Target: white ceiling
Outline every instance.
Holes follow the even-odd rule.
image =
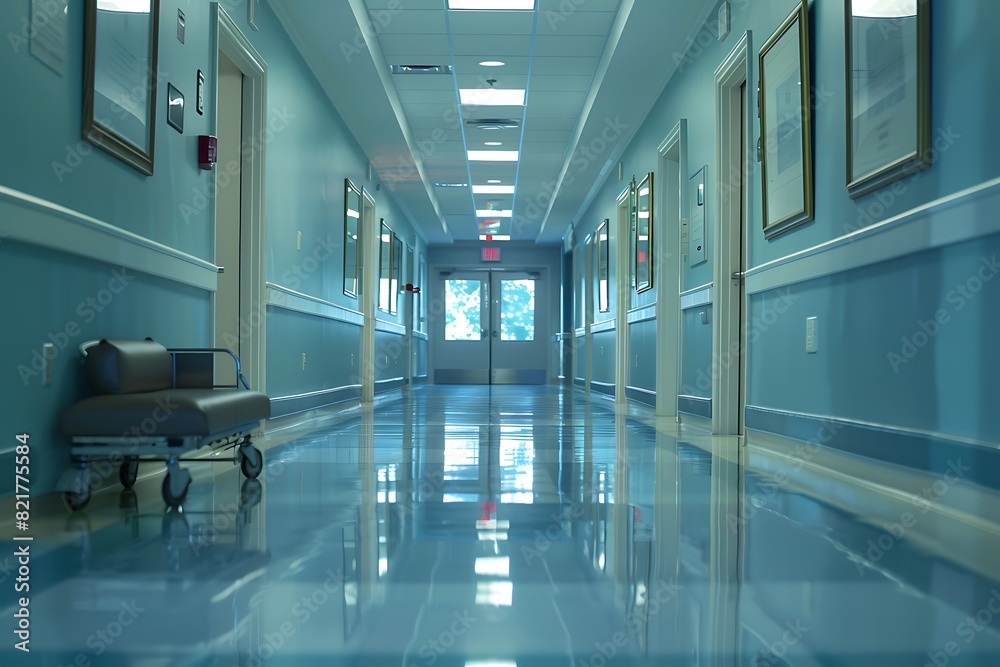
[[[675,56],[711,12],[715,0],[536,0],[535,11],[448,11],[445,0],[268,0],[280,20],[375,167],[380,180],[431,245],[479,238],[476,209],[514,209],[497,233],[509,233],[514,240],[557,243],[586,208],[673,73]],[[487,79],[496,79],[492,87],[527,89],[525,106],[460,106],[457,88],[490,89]],[[466,150],[490,150],[485,141],[502,141],[501,150],[521,150],[518,163],[468,162]],[[438,183],[485,184],[489,178],[517,187],[514,195],[473,195],[470,187],[438,187]],[[391,65],[452,65],[455,74],[391,74]],[[520,128],[484,130],[464,122],[484,118],[518,119]],[[482,60],[504,60],[504,67],[481,67]]]

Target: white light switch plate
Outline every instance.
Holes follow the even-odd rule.
[[[816,353],[818,348],[816,327],[817,319],[816,317],[809,317],[806,321],[806,353]]]

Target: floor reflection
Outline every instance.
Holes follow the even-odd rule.
[[[966,570],[874,522],[810,495],[790,476],[744,467],[737,440],[657,430],[651,420],[614,412],[612,403],[551,387],[425,387],[267,451],[263,484],[244,483],[235,469],[196,478],[182,512],[165,512],[153,486],[102,500],[40,537],[33,564],[31,665],[361,665],[490,667],[644,665],[934,665],[1000,665],[1000,593],[994,578]],[[4,665],[15,655],[9,646],[0,648]]]

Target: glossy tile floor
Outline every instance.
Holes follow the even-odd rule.
[[[1000,666],[1000,584],[933,556],[885,530],[740,468],[724,439],[685,440],[656,429],[644,414],[616,415],[610,402],[553,387],[423,387],[350,418],[269,449],[262,484],[243,482],[231,464],[220,473],[190,465],[195,477],[183,512],[164,513],[155,479],[131,492],[99,495],[83,513],[56,519],[34,545],[32,568],[32,653],[15,652],[9,630],[0,652],[2,665],[219,665],[239,667],[315,665],[485,667],[644,665]],[[10,627],[14,606],[7,603],[13,577],[6,562],[4,572],[3,627]],[[870,548],[884,547],[873,561]]]

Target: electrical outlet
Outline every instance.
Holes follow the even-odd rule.
[[[817,334],[816,330],[817,318],[815,317],[809,317],[806,321],[806,353],[816,353],[818,349]]]
[[[302,352],[302,371],[306,371],[306,353]]]

